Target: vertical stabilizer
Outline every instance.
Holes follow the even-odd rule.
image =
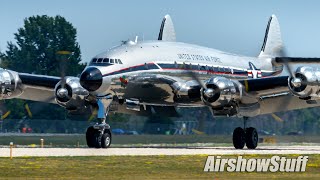
[[[266,30],[264,40],[259,57],[277,57],[282,56],[283,50],[283,44],[282,42],[280,28],[279,23],[276,16],[274,15],[272,15],[269,20]]]
[[[159,36],[158,35],[158,40],[169,41],[176,41],[176,36],[174,26],[170,16],[168,15],[166,15],[163,19],[160,29]]]

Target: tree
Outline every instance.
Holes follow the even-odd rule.
[[[18,72],[32,73],[37,74],[60,76],[61,74],[61,61],[63,60],[65,75],[75,76],[79,74],[85,66],[85,64],[80,64],[81,58],[80,46],[76,40],[77,32],[70,22],[66,21],[64,17],[59,16],[51,17],[45,15],[41,16],[34,16],[24,19],[24,26],[18,29],[18,32],[14,34],[15,42],[8,42],[7,51],[0,54],[2,61],[1,66]],[[51,104],[33,116],[36,118],[52,119],[61,117],[62,120],[65,116],[65,110],[64,110],[56,105]],[[26,115],[24,111],[24,107],[23,104],[27,103],[23,100],[14,99],[5,101],[6,108],[12,111],[12,115],[11,118],[21,118]],[[60,51],[68,51],[72,53],[69,55],[62,55],[58,53]],[[44,106],[40,103],[32,103],[32,105],[36,110],[38,106]]]
[[[7,68],[20,72],[60,76],[60,64],[58,51],[70,51],[72,53],[65,62],[65,67],[66,75],[78,75],[85,66],[84,64],[80,64],[81,58],[80,46],[76,40],[76,30],[71,23],[67,22],[64,17],[59,16],[51,17],[45,15],[41,16],[33,16],[25,19],[23,27],[18,29],[18,32],[14,34],[16,43],[8,42],[8,49],[6,52],[6,58],[3,58],[7,65]]]

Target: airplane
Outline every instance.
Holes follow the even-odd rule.
[[[111,145],[112,137],[110,127],[106,120],[109,111],[113,111],[143,115],[148,115],[157,113],[172,116],[176,116],[178,107],[188,108],[193,107],[208,107],[213,116],[235,116],[243,118],[244,126],[235,128],[233,134],[233,144],[236,149],[243,149],[245,145],[249,149],[255,149],[258,144],[258,133],[254,127],[246,127],[248,118],[263,114],[269,114],[277,112],[318,106],[320,78],[320,70],[316,68],[302,65],[292,72],[289,64],[304,63],[315,63],[320,62],[320,58],[286,57],[280,31],[279,23],[276,16],[272,15],[269,19],[260,53],[256,58],[229,53],[206,47],[176,41],[176,34],[171,17],[167,14],[163,19],[157,40],[141,41],[136,37],[135,41],[128,40],[95,56],[83,71],[79,77],[64,76],[60,77],[22,73],[6,69],[0,69],[1,99],[17,98],[58,104],[66,109],[71,113],[79,113],[89,111],[96,115],[97,122],[86,130],[86,139],[88,147],[107,148]],[[285,66],[289,69],[290,76],[280,76]]]

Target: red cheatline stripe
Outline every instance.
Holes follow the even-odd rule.
[[[130,68],[134,68],[142,66],[145,66],[145,64],[141,64],[139,65],[133,66],[126,68],[125,68],[111,72],[104,75],[102,76],[104,76],[117,72],[130,69]],[[154,63],[147,63],[147,65],[154,65]]]

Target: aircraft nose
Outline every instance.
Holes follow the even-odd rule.
[[[92,67],[88,67],[90,68],[85,69],[82,73],[80,77],[80,82],[81,86],[89,91],[94,91],[98,90],[101,86],[102,85],[103,77],[101,72],[98,68]]]

